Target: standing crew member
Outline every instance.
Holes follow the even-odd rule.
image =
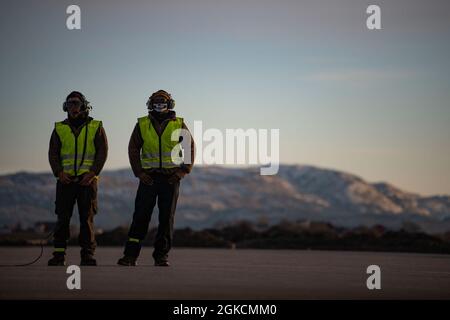
[[[131,137],[129,144],[129,158],[132,169],[135,175],[140,180],[135,201],[135,209],[124,252],[124,257],[118,260],[118,264],[125,266],[135,266],[141,249],[141,242],[146,236],[153,209],[157,202],[159,211],[159,223],[154,245],[153,258],[156,266],[169,266],[168,253],[171,248],[175,210],[179,193],[180,180],[192,170],[194,155],[194,142],[182,118],[177,117],[173,110],[175,103],[170,94],[163,90],[159,90],[151,95],[147,102],[149,112],[148,116],[139,118]],[[185,148],[184,161],[182,155],[176,162],[173,156],[179,154],[179,147],[183,137],[178,135],[179,129],[188,133],[191,143]],[[186,161],[186,152],[190,152],[190,161]]]
[[[93,257],[96,245],[93,220],[97,210],[97,179],[106,161],[108,148],[106,134],[102,126],[102,122],[89,117],[89,112],[92,108],[82,93],[73,90],[67,97],[62,109],[67,112],[68,116],[66,120],[56,123],[50,139],[49,152],[49,161],[54,175],[58,178],[56,188],[55,212],[57,216],[57,221],[54,233],[54,249],[53,256],[48,262],[48,266],[56,266],[65,265],[65,257],[67,242],[70,237],[70,221],[75,203],[77,202],[80,222],[79,243],[81,247],[81,260],[80,265],[87,265],[92,266],[96,265],[96,261]]]

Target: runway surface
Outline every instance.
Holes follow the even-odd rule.
[[[171,267],[154,267],[151,258],[151,248],[144,248],[137,267],[120,267],[115,264],[122,253],[122,247],[102,247],[97,250],[98,267],[81,267],[81,290],[69,290],[66,285],[66,280],[70,275],[66,273],[67,267],[47,267],[46,264],[51,255],[51,248],[46,248],[42,259],[34,265],[26,267],[0,267],[0,299],[450,299],[450,255],[391,253],[279,250],[215,249],[196,249],[174,248],[170,255]],[[18,264],[33,260],[39,253],[39,247],[0,247],[0,264]],[[381,270],[381,290],[369,290],[366,285],[366,281],[369,276],[366,272],[368,265],[378,265]],[[68,247],[68,265],[79,263],[79,247]]]

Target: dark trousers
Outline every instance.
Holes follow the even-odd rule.
[[[138,257],[141,247],[141,242],[145,237],[148,231],[149,224],[154,207],[158,203],[159,215],[159,223],[156,236],[154,243],[153,259],[158,260],[166,260],[172,244],[173,227],[174,223],[174,218],[179,191],[180,180],[172,183],[168,182],[165,176],[154,178],[153,185],[145,185],[140,181],[135,201],[135,210],[133,216],[133,220],[128,234],[130,239],[137,239],[140,241],[127,241],[124,252],[126,256]]]
[[[86,256],[93,255],[96,247],[93,218],[97,211],[97,183],[95,180],[90,186],[82,186],[77,183],[63,184],[59,181],[57,182],[56,191],[55,212],[57,216],[57,221],[54,234],[54,248],[66,248],[70,235],[70,222],[72,215],[74,206],[76,201],[78,206],[80,226],[79,238],[79,242],[81,249],[81,255]]]

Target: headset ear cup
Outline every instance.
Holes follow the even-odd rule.
[[[67,112],[66,102],[63,102],[63,104],[62,108],[64,112]]]
[[[83,102],[84,106],[84,110],[87,111],[88,111],[92,110],[92,106],[89,101],[88,102],[85,98]]]

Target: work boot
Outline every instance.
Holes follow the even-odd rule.
[[[136,262],[137,258],[132,256],[125,256],[118,260],[117,264],[123,266],[136,266]]]
[[[81,259],[80,266],[96,266],[97,264],[96,259],[93,258],[93,256],[89,255],[85,256],[82,256]]]
[[[158,266],[163,266],[167,267],[171,265],[169,264],[168,260],[162,259],[160,260],[155,260],[155,264],[153,265]]]
[[[56,252],[52,254],[54,255],[53,256],[48,262],[48,266],[66,266],[65,255],[64,253]]]

